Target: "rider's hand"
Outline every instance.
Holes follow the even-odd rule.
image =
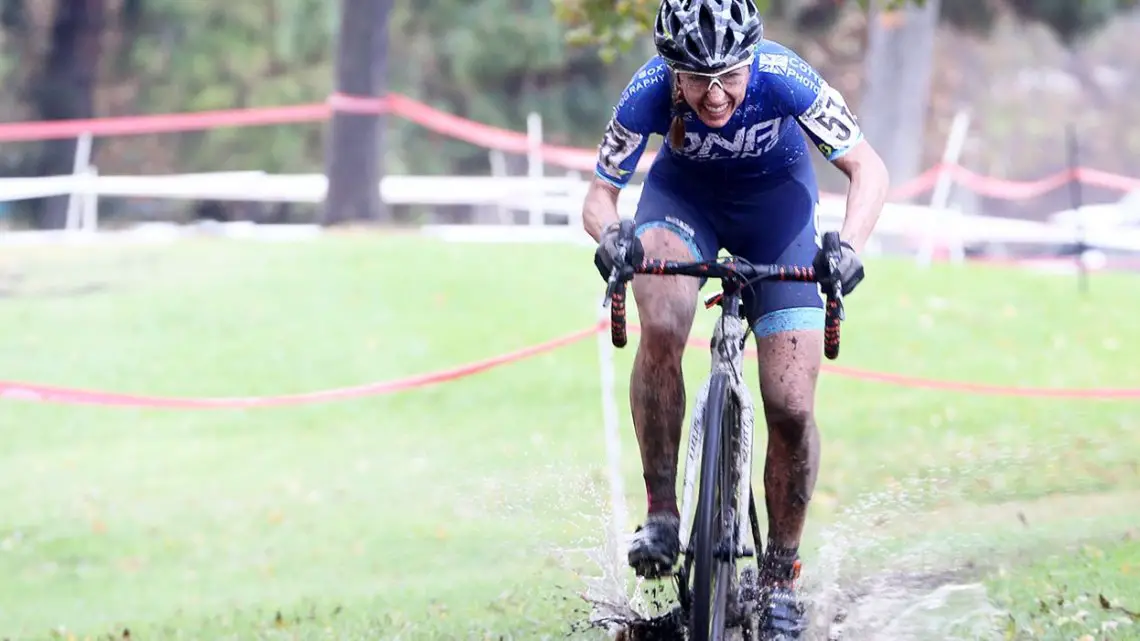
[[[832,278],[838,278],[841,284],[843,294],[848,295],[863,280],[865,275],[862,261],[852,246],[847,241],[841,241],[837,250],[820,249],[812,264],[818,273],[828,274]],[[835,266],[834,274],[831,269],[833,262]]]
[[[635,224],[633,220],[628,218],[612,223],[604,229],[594,256],[594,263],[603,279],[607,282],[614,267],[621,265],[621,280],[629,280],[633,275],[632,266],[644,261],[644,250],[641,242],[635,233]]]

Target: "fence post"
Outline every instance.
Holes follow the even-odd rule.
[[[953,185],[953,174],[951,168],[958,164],[968,133],[971,115],[969,109],[961,109],[955,116],[949,133],[939,169],[938,180],[932,195],[930,206],[932,219],[927,228],[917,259],[918,264],[925,267],[930,265],[940,236],[945,234],[951,226],[945,224],[950,216],[954,217],[953,233],[956,237],[953,243],[949,243],[951,259],[957,262],[964,260],[964,250],[959,227],[961,215],[957,212],[952,213],[948,208],[949,198]]]
[[[505,155],[501,150],[491,149],[488,153],[491,172],[491,176],[495,178],[505,178],[509,177]],[[513,223],[513,217],[512,212],[505,202],[500,201],[495,205],[498,220],[500,224],[509,224]]]
[[[92,153],[93,141],[93,134],[89,132],[84,132],[77,138],[77,142],[73,165],[73,176],[75,180],[74,185],[69,196],[65,229],[69,231],[80,229],[82,224],[81,215],[81,210],[86,198],[86,191],[91,188],[86,185],[85,177],[88,173]]]
[[[81,209],[81,227],[89,233],[94,233],[98,231],[98,204],[99,200],[98,179],[99,172],[97,166],[89,165],[86,169],[82,182],[84,188]]]
[[[543,182],[544,170],[542,152],[542,139],[543,135],[541,114],[532,111],[528,116],[527,121],[528,155],[528,176],[530,180],[530,206],[528,224],[533,225],[539,225],[544,223]]]
[[[1087,294],[1089,282],[1087,255],[1090,249],[1087,239],[1087,232],[1083,207],[1084,203],[1079,154],[1079,143],[1074,125],[1070,123],[1067,128],[1067,159],[1070,173],[1069,182],[1072,209],[1076,215],[1075,243],[1076,247],[1076,262],[1078,278],[1078,289],[1083,294]]]

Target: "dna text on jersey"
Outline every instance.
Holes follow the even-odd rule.
[[[704,132],[686,132],[684,147],[674,152],[689,160],[711,160],[758,157],[771,150],[779,141],[782,118],[778,117],[770,120],[763,121],[738,129],[731,139],[725,137],[714,131]]]

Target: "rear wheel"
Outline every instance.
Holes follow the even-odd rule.
[[[705,431],[701,462],[699,494],[691,539],[694,559],[691,586],[691,606],[689,614],[689,641],[720,641],[726,638],[729,595],[734,586],[735,560],[734,469],[732,440],[737,431],[738,408],[726,373],[716,372],[711,379],[703,419]]]

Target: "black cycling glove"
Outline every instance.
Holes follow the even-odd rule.
[[[860,282],[864,279],[865,273],[862,261],[852,246],[845,241],[841,241],[837,245],[829,247],[832,243],[825,242],[824,247],[819,250],[813,262],[813,266],[819,274],[827,274],[829,278],[838,278],[842,287],[842,294],[846,295],[852,292]],[[834,273],[831,268],[833,263],[835,267]]]
[[[608,280],[614,267],[619,265],[623,268],[621,274],[622,281],[632,279],[633,273],[632,266],[641,263],[644,259],[644,250],[641,242],[635,233],[635,222],[631,219],[626,218],[611,224],[604,229],[594,256],[594,262],[603,280]]]

